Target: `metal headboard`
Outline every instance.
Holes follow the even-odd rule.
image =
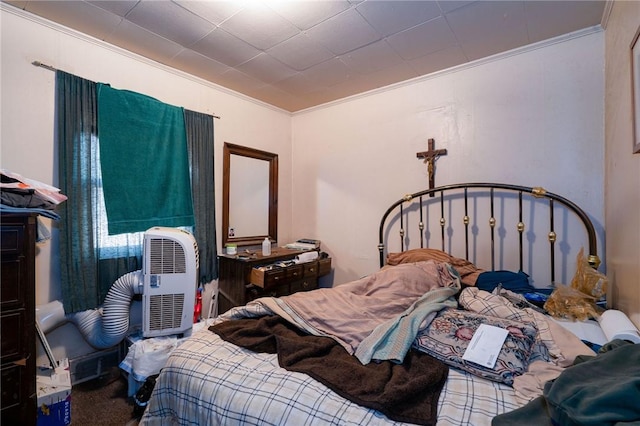
[[[555,284],[555,250],[556,236],[554,218],[554,203],[558,203],[575,213],[584,226],[588,240],[588,262],[596,270],[601,262],[597,254],[597,246],[596,235],[593,224],[585,212],[573,202],[559,195],[547,191],[540,187],[528,187],[510,184],[492,183],[460,183],[423,190],[406,196],[392,204],[383,215],[380,223],[379,234],[379,253],[380,267],[385,265],[385,232],[388,218],[395,212],[394,217],[400,220],[399,234],[401,251],[411,249],[405,243],[405,216],[404,212],[406,208],[419,209],[419,219],[417,226],[420,237],[420,248],[425,248],[425,229],[424,216],[427,212],[429,207],[433,208],[433,203],[439,203],[439,221],[441,245],[438,249],[445,251],[446,234],[445,201],[462,198],[464,214],[460,219],[464,227],[465,247],[465,258],[469,261],[469,227],[471,222],[468,205],[470,189],[473,196],[477,196],[479,192],[474,190],[488,190],[489,222],[491,261],[491,269],[495,270],[495,237],[496,219],[494,213],[495,205],[494,198],[499,195],[501,197],[517,197],[518,209],[517,208],[518,221],[516,226],[519,240],[519,256],[520,270],[523,270],[523,236],[526,226],[523,220],[523,195],[548,200],[549,222],[549,230],[547,236],[550,248],[551,274],[551,282]]]

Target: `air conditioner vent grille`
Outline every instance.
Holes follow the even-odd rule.
[[[169,274],[186,273],[186,257],[183,247],[177,242],[171,239],[159,238],[154,238],[150,240],[149,266],[151,274]]]
[[[177,328],[181,326],[181,321],[183,312],[184,300],[185,295],[183,293],[179,294],[166,294],[152,295],[149,300],[149,330],[154,331]]]

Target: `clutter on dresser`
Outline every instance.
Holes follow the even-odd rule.
[[[273,246],[270,255],[265,256],[260,249],[256,250],[249,249],[234,255],[223,254],[219,256],[219,278],[218,311],[222,313],[233,307],[242,305],[256,298],[266,296],[282,296],[301,291],[306,291],[318,288],[319,278],[328,275],[331,270],[331,257],[318,249],[310,250],[293,249]]]

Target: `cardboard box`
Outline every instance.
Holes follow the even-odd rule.
[[[36,376],[37,396],[37,426],[66,426],[71,424],[71,383],[68,360],[64,358],[56,369],[47,368],[39,369]]]

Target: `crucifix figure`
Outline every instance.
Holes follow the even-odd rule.
[[[429,189],[433,189],[435,186],[435,162],[438,157],[448,154],[446,149],[435,149],[435,140],[431,137],[428,141],[428,151],[419,152],[416,154],[418,159],[423,159],[427,165],[427,169],[429,181]],[[429,196],[433,197],[434,193]]]

